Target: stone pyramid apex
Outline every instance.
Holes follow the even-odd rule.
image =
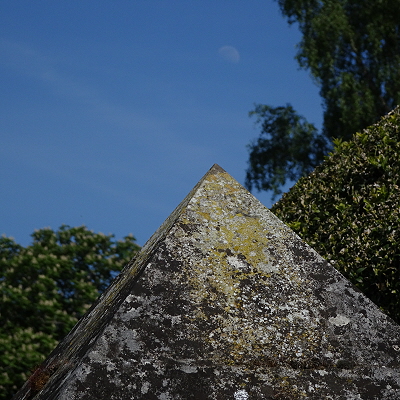
[[[390,319],[224,170],[215,164],[147,242],[138,256],[130,262],[116,279],[19,392],[14,399],[58,400],[197,399],[233,399],[400,399],[400,327]]]

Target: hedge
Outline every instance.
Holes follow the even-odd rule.
[[[326,157],[324,162],[308,176],[300,179],[293,188],[270,209],[321,255],[326,259],[396,322],[400,322],[400,197],[399,189],[400,181],[400,106],[376,123],[363,131],[355,134],[351,141],[334,140],[334,151]]]

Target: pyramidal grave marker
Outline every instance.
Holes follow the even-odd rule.
[[[241,400],[262,399],[400,399],[400,327],[389,318],[218,165],[214,165],[149,240],[136,258],[131,261],[81,320],[35,372],[13,399],[18,400],[117,400],[140,399],[152,400],[221,399]]]

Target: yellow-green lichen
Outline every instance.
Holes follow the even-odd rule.
[[[262,217],[268,211],[260,204],[249,214],[245,212],[247,198],[243,199],[243,207],[240,208],[239,194],[243,197],[243,188],[226,174],[217,174],[206,180],[183,210],[179,220],[180,228],[173,232],[174,236],[181,239],[179,259],[190,264],[186,267],[184,280],[188,282],[193,303],[198,304],[191,318],[205,323],[204,340],[211,344],[217,357],[221,357],[221,343],[228,347],[222,351],[229,358],[223,361],[234,364],[246,363],[250,360],[272,364],[290,364],[307,365],[313,353],[321,346],[322,336],[318,321],[304,311],[308,307],[311,294],[303,287],[304,283],[292,261],[290,252],[285,244],[286,232],[281,226],[267,225]],[[264,294],[269,293],[267,297],[273,299],[273,292],[281,289],[275,286],[278,278],[291,290],[285,302],[271,300],[267,305]],[[276,236],[276,232],[271,232],[271,228],[280,231],[280,240],[271,244],[268,236]],[[219,310],[215,314],[203,309],[203,305],[211,305]],[[286,254],[286,258],[276,259],[270,248],[272,245],[275,253]],[[215,198],[209,194],[224,193],[221,198]],[[192,255],[197,252],[201,255],[195,261]]]

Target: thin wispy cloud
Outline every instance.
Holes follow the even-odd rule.
[[[109,137],[93,137],[93,148],[97,148],[101,142],[106,150],[100,155],[86,146],[87,154],[80,147],[83,140],[80,135],[87,137],[87,132],[77,133],[71,132],[68,137],[63,133],[54,132],[50,140],[37,143],[37,135],[32,133],[20,140],[14,138],[11,142],[4,143],[0,152],[5,157],[15,159],[20,152],[26,156],[18,161],[24,168],[36,170],[38,173],[48,175],[73,184],[124,201],[132,196],[126,196],[132,189],[120,190],[112,178],[118,176],[133,184],[143,185],[151,181],[155,186],[159,178],[161,186],[165,180],[149,170],[141,169],[142,159],[136,154],[151,143],[153,153],[157,155],[157,163],[164,162],[164,171],[175,169],[173,161],[178,155],[181,163],[194,165],[201,162],[205,158],[214,158],[215,149],[204,143],[194,143],[190,140],[178,136],[173,132],[174,126],[164,122],[162,117],[147,118],[136,111],[109,102],[101,92],[79,82],[74,78],[60,66],[56,56],[52,57],[42,54],[37,50],[23,43],[7,41],[3,39],[0,43],[0,64],[17,74],[30,77],[48,87],[53,96],[68,100],[74,107],[79,109],[79,115],[83,114],[97,125],[105,121],[116,128],[110,132]],[[180,112],[189,114],[189,110],[180,108]],[[104,156],[113,162],[105,162]],[[116,158],[116,154],[126,155]],[[201,121],[201,114],[196,117]]]
[[[104,94],[93,88],[78,82],[65,72],[59,72],[57,57],[52,57],[42,54],[37,50],[23,43],[9,41],[4,39],[0,39],[0,63],[4,66],[19,74],[31,77],[47,85],[56,97],[66,98],[74,102],[86,107],[87,112],[96,115],[97,118],[105,119],[109,122],[116,124],[124,128],[135,129],[143,129],[154,132],[158,127],[154,121],[135,112],[113,104],[106,99]]]
[[[249,8],[239,3],[212,2],[205,7],[202,2],[192,2],[189,8],[185,2],[154,2],[125,2],[117,7],[110,1],[99,7],[93,2],[33,2],[9,2],[1,9],[0,58],[0,81],[3,95],[2,102],[0,161],[4,180],[0,214],[3,232],[18,238],[28,238],[33,229],[48,225],[55,227],[60,223],[77,224],[85,223],[92,228],[123,234],[132,231],[142,244],[147,239],[213,163],[218,163],[240,181],[244,178],[247,155],[246,144],[258,134],[247,114],[255,102],[277,104],[291,100],[298,111],[316,119],[307,113],[321,103],[317,87],[312,96],[307,96],[314,87],[306,74],[298,75],[293,49],[299,39],[280,16],[276,2],[256,2]],[[279,46],[274,38],[279,31]]]

